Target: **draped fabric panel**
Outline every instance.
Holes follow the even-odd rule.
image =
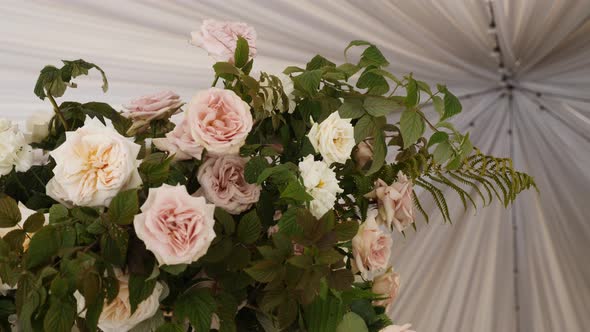
[[[411,322],[417,331],[585,331],[590,323],[590,268],[587,257],[590,247],[590,170],[590,0],[525,0],[315,1],[309,0],[145,1],[9,1],[0,1],[0,78],[0,115],[22,122],[31,112],[51,109],[49,104],[36,98],[32,92],[39,70],[46,64],[59,65],[59,60],[81,58],[102,66],[110,80],[110,92],[102,94],[98,73],[78,80],[78,89],[69,89],[64,98],[83,101],[98,100],[119,105],[138,95],[172,88],[186,100],[198,90],[210,86],[213,78],[212,61],[203,51],[188,44],[190,31],[197,30],[203,18],[240,20],[255,26],[259,37],[255,69],[277,74],[287,65],[302,65],[318,52],[336,62],[344,62],[343,48],[353,39],[368,40],[378,45],[391,63],[390,70],[401,75],[409,72],[430,83],[444,83],[462,99],[464,112],[454,123],[462,130],[470,132],[475,144],[484,152],[513,158],[517,167],[534,175],[541,193],[525,192],[507,211],[498,202],[480,210],[464,210],[458,198],[447,192],[454,223],[445,225],[427,194],[422,198],[431,216],[429,225],[419,219],[417,232],[395,237],[392,262],[402,279],[402,286],[391,315],[395,323]],[[349,56],[359,56],[354,49]]]

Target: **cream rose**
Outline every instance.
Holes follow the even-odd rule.
[[[164,91],[157,93],[143,96],[131,101],[130,103],[123,106],[126,111],[121,115],[134,120],[139,120],[150,121],[158,119],[165,119],[178,112],[182,104],[179,95],[171,91]]]
[[[155,287],[151,295],[140,303],[135,312],[131,314],[129,298],[129,275],[123,273],[118,269],[114,269],[119,283],[119,291],[116,298],[110,303],[105,300],[104,306],[98,320],[98,327],[104,332],[124,332],[130,330],[141,322],[152,317],[159,309],[159,298],[163,290],[163,286],[158,282]],[[85,306],[85,299],[77,290],[74,294],[77,301],[77,307],[81,317],[85,317],[86,313]]]
[[[315,150],[321,154],[325,162],[329,165],[333,163],[345,163],[350,157],[355,144],[354,133],[354,129],[349,119],[342,119],[337,111],[329,115],[322,123],[314,123],[307,136]]]
[[[207,200],[222,208],[232,214],[238,214],[245,211],[251,207],[254,203],[258,202],[260,194],[260,186],[248,183],[244,178],[244,169],[246,161],[238,155],[225,155],[227,156],[214,157],[208,158],[200,167],[197,176],[198,181],[201,185],[201,189],[198,193],[202,193]]]
[[[140,186],[142,182],[137,169],[138,163],[136,159],[140,149],[140,145],[134,143],[129,139],[119,134],[116,130],[101,123],[98,119],[86,119],[84,126],[72,132],[66,132],[66,141],[50,154],[56,162],[56,166],[53,170],[55,175],[47,185],[47,195],[68,206],[107,206],[118,192]]]
[[[0,118],[0,176],[7,175],[14,169],[18,172],[26,172],[33,164],[33,150],[31,146],[27,144],[24,134],[18,130],[18,126],[15,125],[10,121],[6,119]]]
[[[372,288],[372,292],[376,294],[381,295],[384,299],[372,302],[375,305],[382,306],[386,307],[386,311],[389,311],[391,305],[397,296],[399,290],[400,284],[400,279],[398,274],[389,269],[388,271],[381,275],[374,278]]]
[[[200,159],[203,147],[210,153],[216,155],[237,154],[240,148],[245,142],[246,138],[253,126],[253,121],[249,105],[237,96],[233,91],[216,88],[211,88],[200,92],[193,98],[187,107],[184,118],[181,123],[163,139],[154,139],[154,143],[159,149],[179,154],[178,159],[187,159],[191,157]]]
[[[25,135],[29,143],[38,143],[44,140],[48,136],[49,132],[49,124],[54,114],[53,112],[45,111],[40,111],[32,114],[26,121],[26,128],[29,133]]]
[[[367,194],[366,197],[377,200],[379,215],[378,220],[385,223],[391,228],[392,224],[397,230],[401,232],[415,220],[412,197],[413,193],[413,186],[411,181],[400,171],[397,176],[397,180],[392,185],[388,186],[383,180],[379,179],[375,182],[374,190]]]
[[[150,188],[147,200],[141,207],[141,213],[135,216],[133,224],[138,237],[145,243],[147,249],[153,252],[160,265],[190,264],[205,255],[212,241],[216,236],[213,229],[214,223],[214,204],[206,204],[205,197],[191,197],[184,186],[171,186],[165,184],[158,188]]]
[[[411,326],[411,324],[405,324],[400,326],[396,325],[391,325],[384,328],[379,331],[381,332],[416,332],[412,330],[410,330]]]
[[[32,215],[36,213],[36,211],[29,209],[21,202],[19,202],[18,206],[21,216],[21,221],[16,225],[12,227],[8,228],[0,228],[0,238],[4,237],[5,235],[14,230],[22,229],[25,221]],[[5,295],[8,290],[16,289],[16,287],[3,283],[0,278],[0,294]],[[26,251],[28,250],[30,239],[29,237],[25,237],[23,244],[23,250]],[[44,218],[45,220],[44,224],[48,224],[49,214],[44,214]]]
[[[375,273],[386,269],[389,265],[389,261],[391,253],[392,239],[391,234],[385,232],[380,229],[376,221],[377,210],[369,210],[367,213],[367,218],[365,222],[360,225],[357,233],[352,240],[352,251],[354,259],[354,265],[359,272],[365,277]]]
[[[249,57],[256,57],[256,41],[257,35],[255,29],[245,23],[237,22],[229,22],[219,21],[211,19],[203,20],[200,30],[191,33],[191,43],[206,50],[215,60],[219,61],[234,62],[234,55],[237,43],[238,37],[242,37],[248,42],[249,48]]]
[[[310,203],[310,211],[315,217],[319,219],[328,211],[332,209],[337,199],[337,194],[343,192],[339,185],[335,172],[323,161],[315,161],[313,155],[307,155],[298,165],[302,179],[307,192],[314,198]]]

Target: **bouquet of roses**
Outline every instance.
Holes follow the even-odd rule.
[[[361,50],[359,60],[338,65],[317,54],[304,68],[289,66],[281,75],[251,74],[256,50],[256,32],[246,24],[207,20],[191,40],[215,58],[213,87],[199,92],[186,105],[173,91],[136,98],[120,112],[105,103],[56,102],[68,88],[76,88],[73,79],[94,69],[102,74],[105,92],[108,86],[105,74],[97,65],[81,60],[63,61],[63,67],[47,66],[42,70],[34,90],[38,98],[50,100],[55,115],[36,115],[28,121],[26,134],[8,120],[0,120],[0,328],[27,331],[184,331],[408,331],[409,325],[394,325],[388,314],[401,282],[390,264],[391,232],[404,232],[415,223],[417,212],[428,218],[415,191],[439,208],[444,221],[451,220],[442,187],[454,189],[466,208],[479,198],[486,205],[496,197],[507,206],[519,192],[535,185],[532,177],[514,170],[510,159],[487,156],[472,146],[468,134],[459,133],[448,120],[462,111],[459,99],[441,84],[434,90],[410,74],[400,79],[385,69],[389,63],[376,46],[364,41],[352,41],[345,52],[354,47]],[[402,113],[399,121],[391,121],[391,113]],[[422,112],[423,106],[432,106],[436,113]]]

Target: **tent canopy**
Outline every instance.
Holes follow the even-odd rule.
[[[475,144],[484,152],[513,158],[517,167],[534,175],[541,193],[525,192],[508,211],[496,203],[484,209],[463,211],[458,199],[450,199],[454,225],[444,224],[431,203],[432,218],[429,225],[419,222],[418,232],[394,239],[393,267],[401,273],[402,287],[391,316],[397,323],[411,322],[417,331],[584,331],[590,323],[590,267],[587,257],[590,247],[590,170],[590,7],[589,0],[554,0],[350,1],[155,1],[10,1],[0,3],[0,75],[4,82],[0,91],[0,116],[21,120],[34,111],[49,109],[49,104],[36,99],[32,91],[39,70],[46,64],[59,64],[59,60],[82,58],[102,66],[111,81],[109,93],[102,95],[98,74],[79,80],[79,89],[69,90],[64,98],[83,101],[101,100],[120,105],[133,97],[170,88],[188,100],[197,90],[208,87],[212,81],[211,58],[188,43],[189,32],[197,29],[204,18],[239,20],[253,25],[258,31],[258,56],[255,61],[257,69],[277,74],[287,65],[306,63],[317,52],[335,61],[344,62],[342,51],[351,39],[364,39],[378,45],[391,63],[390,70],[399,74],[410,73],[431,83],[445,83],[462,99],[464,114],[454,122],[460,129],[470,131]]]

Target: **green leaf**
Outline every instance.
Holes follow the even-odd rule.
[[[217,207],[215,209],[214,215],[216,220],[223,226],[225,233],[230,235],[234,233],[235,231],[235,223],[233,218],[231,214],[227,213],[224,209]]]
[[[406,86],[406,90],[407,94],[405,102],[407,107],[412,107],[416,105],[419,101],[419,95],[417,83],[414,79],[411,78],[410,77]]]
[[[358,143],[368,137],[372,136],[376,130],[376,126],[373,119],[371,115],[366,114],[360,118],[354,126],[354,130],[355,142]]]
[[[262,172],[269,167],[269,165],[265,157],[258,156],[250,159],[246,164],[244,170],[244,176],[245,180],[249,183],[255,183]]]
[[[165,153],[152,153],[143,160],[139,167],[139,171],[142,177],[145,186],[154,187],[158,187],[164,183],[168,179],[170,172],[170,165],[174,157],[166,157]]]
[[[363,106],[366,111],[370,114],[376,117],[384,116],[397,109],[401,106],[395,101],[387,98],[376,97],[368,96],[364,101]]]
[[[62,79],[62,71],[54,66],[45,66],[41,71],[35,86],[34,92],[39,98],[43,100],[46,96],[46,91],[54,97],[60,97],[64,94],[67,87],[65,83]]]
[[[29,233],[33,233],[39,230],[44,225],[45,221],[45,217],[43,213],[39,212],[38,212],[29,216],[23,225],[23,230],[24,230]]]
[[[137,189],[133,189],[125,191],[119,193],[114,197],[109,206],[109,214],[110,220],[118,224],[123,225],[127,225],[132,223],[135,215],[138,212],[139,206],[137,191]]]
[[[324,67],[335,67],[335,64],[320,55],[315,55],[310,62],[307,63],[306,68],[307,71],[313,70],[320,69]]]
[[[369,331],[363,318],[353,312],[349,312],[345,314],[342,320],[338,326],[335,332],[367,332]]]
[[[248,244],[253,243],[259,238],[262,228],[260,221],[256,212],[256,210],[252,210],[241,218],[239,225],[238,223],[237,234],[238,240],[243,243]]]
[[[53,256],[57,255],[60,247],[60,235],[54,226],[49,225],[49,226],[44,227],[34,234],[30,241],[29,248],[26,254],[26,265],[27,269],[30,269],[45,263],[48,263]]]
[[[427,146],[429,147],[435,144],[442,143],[440,142],[448,141],[449,137],[447,133],[440,131],[439,132],[435,132],[430,138]]]
[[[357,73],[360,69],[358,66],[350,63],[345,63],[337,67],[336,68],[336,69],[345,74],[345,79],[351,78],[350,77]]]
[[[432,96],[433,94],[429,86],[426,82],[422,81],[416,80],[417,88],[418,86],[419,90],[426,92],[429,96]]]
[[[126,261],[129,239],[129,234],[127,230],[115,224],[111,224],[109,227],[108,233],[103,234],[101,238],[100,244],[102,256],[106,261],[116,265],[123,265]]]
[[[311,331],[334,332],[341,321],[344,313],[344,307],[341,301],[329,293],[324,297],[320,296],[316,296],[314,301],[309,305],[304,308],[304,316],[308,330]]]
[[[361,117],[366,114],[366,113],[362,106],[362,100],[355,98],[345,98],[343,104],[339,107],[338,111],[341,118],[350,119],[356,119]]]
[[[371,66],[369,65],[380,67],[385,67],[389,65],[389,63],[378,48],[374,44],[365,49],[361,56],[361,61],[360,59],[359,65],[362,67]]]
[[[3,235],[3,240],[9,245],[10,249],[15,250],[19,252],[23,251],[23,246],[24,240],[26,236],[26,232],[20,229],[15,229]]]
[[[425,126],[424,121],[420,115],[417,110],[409,109],[411,110],[406,110],[402,113],[400,121],[400,129],[404,145],[404,149],[410,146],[416,142],[423,134],[425,130]]]
[[[373,44],[363,40],[352,40],[345,49],[344,51],[344,55],[346,58],[346,54],[349,49],[354,46],[368,46]]]
[[[444,113],[440,121],[443,121],[452,117],[457,114],[458,114],[462,111],[462,107],[460,102],[458,98],[446,89],[444,99]]]
[[[155,331],[156,332],[185,332],[185,328],[182,325],[175,323],[168,322],[158,327]],[[143,332],[146,330],[139,330],[137,332]]]
[[[329,248],[327,249],[319,252],[318,256],[317,256],[316,260],[318,264],[325,264],[329,265],[342,261],[344,257],[343,255],[333,248]],[[297,257],[303,257],[301,256],[294,256]]]
[[[21,219],[21,214],[17,204],[15,200],[8,196],[3,196],[5,197],[0,198],[0,228],[5,228],[14,227]]]
[[[146,276],[131,274],[129,278],[129,301],[131,309],[131,314],[133,314],[137,308],[138,305],[152,294],[156,285],[156,280],[147,280]]]
[[[225,261],[227,265],[227,269],[231,271],[237,271],[241,270],[250,264],[251,259],[251,255],[250,251],[246,247],[239,245],[234,246],[231,252],[226,261]]]
[[[244,269],[247,274],[255,280],[260,282],[267,283],[272,281],[279,273],[280,269],[278,265],[274,261],[270,260],[262,260],[264,261],[259,261],[251,267]]]
[[[175,265],[164,265],[160,267],[163,270],[173,275],[178,275],[186,270],[188,266],[187,264],[177,264]]]
[[[444,114],[444,104],[443,99],[439,96],[434,96],[432,97],[433,105],[435,110],[439,115],[440,118],[442,118]]]
[[[67,220],[69,216],[69,212],[67,208],[64,206],[60,204],[55,204],[50,208],[49,213],[49,222],[50,224],[54,224],[61,223]]]
[[[183,319],[188,318],[192,327],[193,327],[195,331],[208,331],[211,324],[211,317],[217,307],[215,301],[211,295],[209,290],[205,289],[193,289],[188,292],[181,294],[176,300],[174,307],[174,315],[182,321]]]
[[[359,227],[359,223],[354,220],[345,220],[335,225],[334,230],[336,234],[338,241],[347,241],[352,239],[357,233]]]
[[[385,141],[385,137],[383,131],[377,130],[374,135],[373,148],[373,159],[370,167],[366,174],[366,175],[370,175],[375,173],[380,170],[384,163],[387,152],[387,147]]]
[[[433,157],[435,162],[439,164],[442,164],[448,160],[452,156],[453,152],[451,145],[448,141],[445,141],[438,144],[433,153]]]
[[[316,94],[320,84],[322,74],[322,70],[317,69],[317,70],[306,71],[301,74],[297,76],[293,77],[293,81],[297,89],[307,93],[308,95],[313,96]]]
[[[242,36],[238,36],[236,48],[234,54],[234,58],[235,66],[239,68],[241,68],[246,65],[249,59],[249,45],[247,41]]]
[[[289,182],[285,189],[281,191],[280,198],[287,198],[302,202],[314,200],[312,196],[308,194],[305,188],[297,179],[293,179],[293,180]]]
[[[217,75],[228,74],[238,76],[240,75],[240,71],[232,64],[228,62],[218,62],[213,65],[214,70]]]
[[[101,89],[102,87],[103,92],[107,92],[108,88],[108,81],[106,77],[105,72],[98,66],[96,64],[87,62],[81,59],[72,61],[62,60],[65,65],[61,70],[63,80],[70,83],[71,79],[82,75],[88,75],[89,70],[93,68],[99,71],[101,75],[103,83]]]
[[[43,322],[43,327],[45,331],[60,332],[70,332],[77,316],[76,305],[72,299],[64,300],[56,300],[52,298],[52,300]]]
[[[300,234],[302,230],[296,221],[297,208],[290,208],[282,214],[282,218],[278,221],[279,231],[284,234],[291,235]]]
[[[304,72],[305,70],[305,69],[295,66],[289,66],[283,70],[283,74],[287,75],[298,72]]]

